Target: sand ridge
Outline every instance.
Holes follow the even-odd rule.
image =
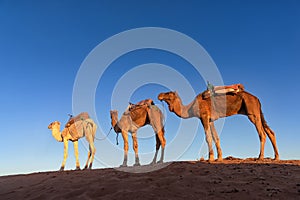
[[[152,166],[128,167],[127,172],[122,169],[99,169],[80,171],[48,172],[36,173],[24,175],[17,175],[0,177],[0,195],[1,199],[126,199],[223,199],[300,199],[300,160],[286,160],[274,161],[270,159],[264,159],[262,162],[252,158],[242,159],[228,157],[221,162],[195,161],[188,161],[167,163],[162,166],[154,166],[162,169],[153,171],[149,170]],[[152,172],[144,173],[128,173],[131,172],[140,172],[143,170]]]

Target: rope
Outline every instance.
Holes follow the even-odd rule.
[[[117,133],[116,140],[116,144],[119,145],[118,139],[119,133]]]
[[[95,139],[101,141],[101,140],[105,140],[109,135],[110,134],[113,127],[111,127],[110,130],[107,135],[103,138],[97,138],[95,135]],[[119,145],[118,139],[119,133],[117,133],[116,140],[116,144]]]
[[[111,126],[110,130],[107,135],[103,138],[97,138],[95,135],[95,139],[101,141],[101,140],[105,140],[109,135],[111,132],[112,128]]]

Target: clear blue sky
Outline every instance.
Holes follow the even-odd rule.
[[[72,101],[73,85],[78,71],[86,56],[100,43],[114,35],[130,29],[144,27],[161,27],[171,29],[187,35],[203,46],[217,65],[225,84],[243,83],[248,91],[259,97],[266,120],[276,134],[281,159],[300,159],[300,137],[298,124],[300,105],[300,87],[298,83],[300,72],[300,3],[296,1],[218,1],[133,1],[72,1],[34,1],[0,0],[0,45],[1,89],[0,108],[1,112],[0,175],[25,173],[54,170],[59,169],[63,156],[63,144],[55,141],[47,127],[50,122],[58,120],[64,124],[68,118],[67,114],[72,112]],[[187,62],[175,55],[157,50],[146,49],[130,53],[121,57],[111,64],[100,81],[96,91],[95,107],[99,124],[105,135],[110,127],[109,111],[111,107],[111,94],[115,84],[122,75],[135,66],[150,63],[160,63],[174,68],[188,78],[197,94],[205,90],[205,80],[196,75]],[[243,116],[235,116],[226,119],[224,127],[220,135],[224,157],[231,155],[237,157],[257,157],[259,152],[258,136],[253,125]],[[97,150],[94,168],[113,167],[121,164],[123,158],[122,149],[122,141],[120,136],[120,144],[115,152],[101,147],[101,141],[96,141]],[[180,160],[196,160],[205,155],[204,132],[200,126],[190,148],[180,156]],[[157,84],[148,84],[137,89],[131,97],[132,103],[146,98],[152,98],[158,104],[157,93],[169,90]],[[167,141],[174,139],[180,120],[172,113],[167,112],[166,135]],[[141,164],[147,164],[148,160],[143,160],[143,152],[154,151],[154,141],[140,139]],[[66,169],[75,169],[72,143],[70,145]],[[81,167],[85,162],[87,155],[83,143],[79,143]],[[265,157],[273,157],[273,152],[269,141],[267,141]],[[107,157],[112,164],[108,166],[100,162],[101,157]],[[141,134],[152,133],[150,127],[139,130]],[[114,146],[116,134],[112,133],[108,139]],[[186,96],[183,100],[185,104],[193,100],[194,96]],[[175,150],[166,148],[166,160],[170,161],[168,156]],[[190,119],[191,123],[197,122],[197,119]],[[102,133],[97,132],[98,137],[103,137]],[[118,110],[120,115],[124,110]],[[172,76],[165,78],[172,80]],[[121,95],[118,101],[122,101]]]

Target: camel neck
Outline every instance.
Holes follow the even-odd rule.
[[[122,131],[118,125],[116,124],[117,125],[113,126],[115,132],[118,133],[122,132]]]
[[[63,141],[61,133],[59,129],[60,128],[53,128],[52,131],[52,135],[56,141],[57,140],[58,142],[62,142]]]
[[[174,113],[178,116],[182,118],[190,118],[195,117],[194,108],[193,110],[194,102],[193,100],[190,104],[186,105],[183,105],[182,102],[181,98],[179,97],[174,101],[173,110],[174,108]]]
[[[112,120],[112,127],[113,127],[115,132],[118,133],[122,132],[121,128],[118,126],[118,118],[117,117],[113,117]]]

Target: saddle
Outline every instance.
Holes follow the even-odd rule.
[[[148,106],[155,105],[152,99],[147,99],[143,100],[135,104],[134,104],[130,102],[129,103],[128,109],[129,111],[134,110],[134,109],[139,107],[147,105],[145,106]]]
[[[241,84],[232,84],[234,85],[224,86],[214,86],[212,90],[207,89],[202,95],[204,99],[208,98],[212,96],[222,95],[231,94],[235,95],[236,94],[240,92],[244,91],[244,86]]]
[[[78,116],[71,117],[67,123],[66,122],[65,128],[67,128],[71,126],[73,124],[78,121],[82,121],[90,118],[88,113],[87,112],[83,112],[77,115]]]

